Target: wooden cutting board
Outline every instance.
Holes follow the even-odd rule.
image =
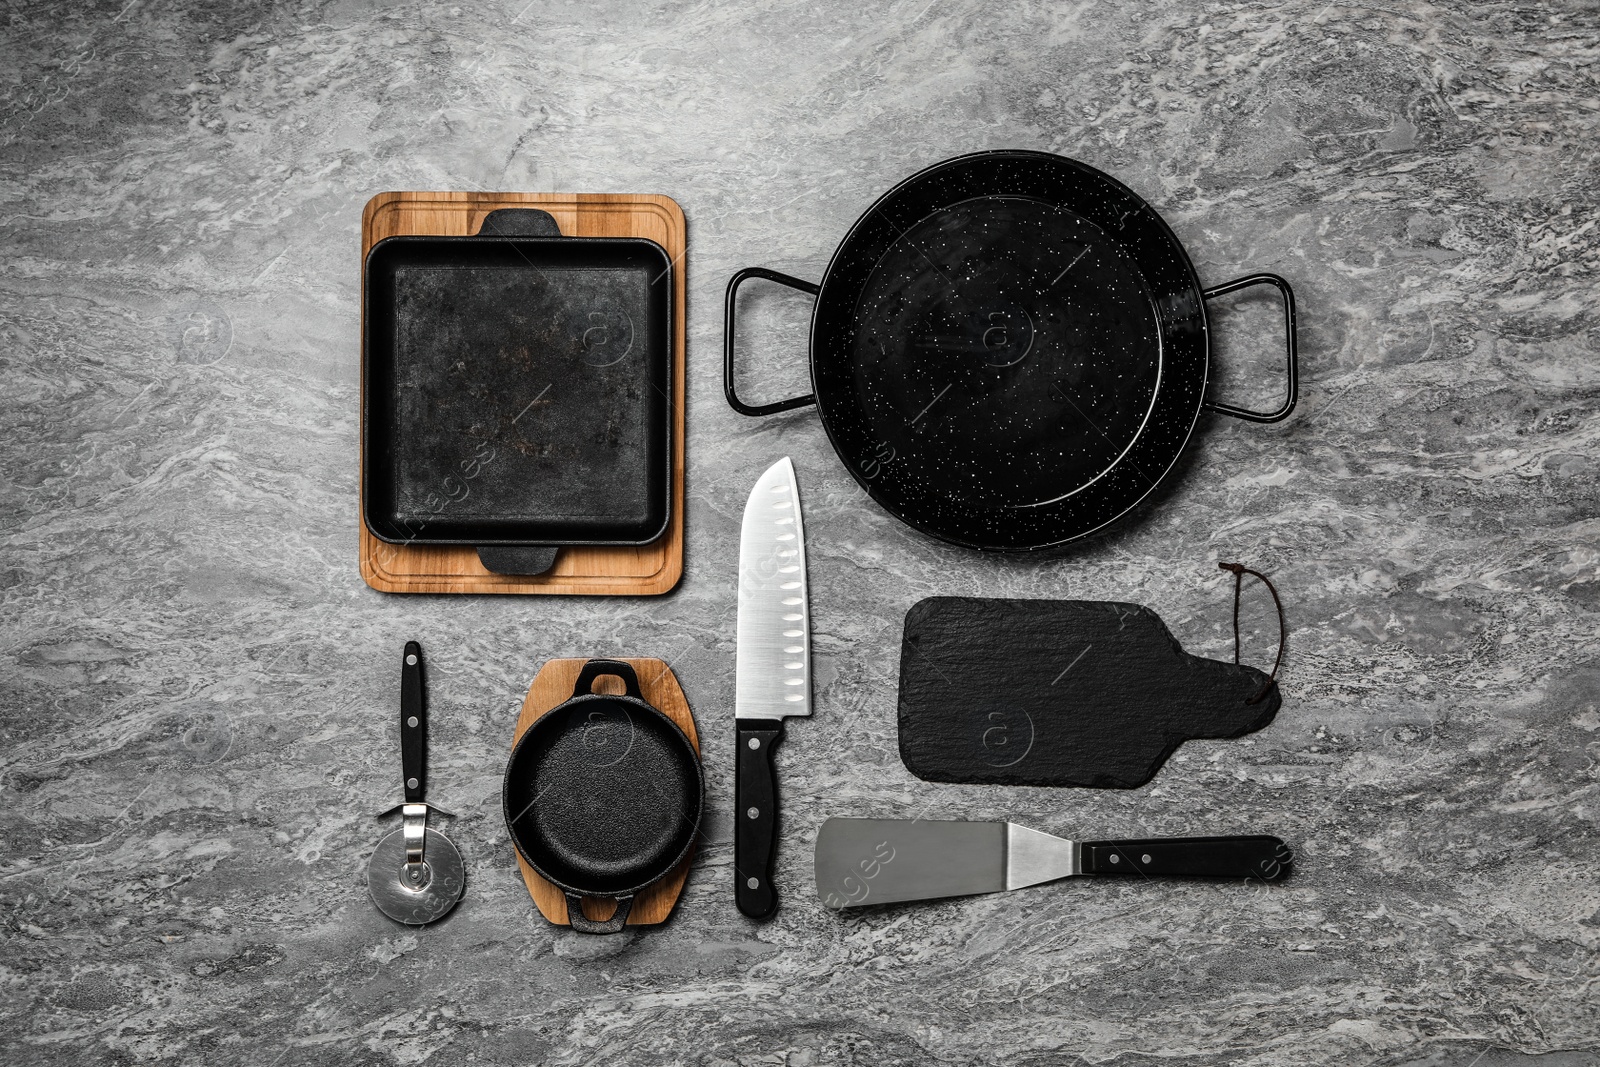
[[[699,743],[693,716],[678,681],[666,663],[656,658],[621,659],[634,668],[644,700],[668,716],[682,729],[699,753]],[[547,662],[535,677],[526,696],[512,737],[513,746],[537,719],[571,697],[575,683],[587,659],[558,659]],[[626,926],[660,924],[670,915],[686,881],[693,858],[693,849],[667,877],[636,896]],[[516,858],[524,881],[540,913],[552,924],[570,926],[564,894],[531,868],[519,853]],[[617,906],[614,900],[584,898],[583,914],[598,922],[612,917]],[[625,691],[620,679],[608,676],[597,680],[593,691],[620,694]]]
[[[551,214],[565,236],[645,237],[663,247],[673,263],[672,379],[673,460],[671,517],[666,535],[649,545],[638,547],[573,546],[562,549],[549,573],[533,576],[496,575],[483,567],[473,547],[390,544],[375,537],[358,516],[361,576],[376,590],[401,593],[485,593],[583,595],[656,595],[671,591],[682,575],[684,535],[686,224],[682,210],[670,197],[644,194],[584,194],[385,192],[370,199],[363,214],[362,242],[363,288],[367,253],[376,242],[395,235],[467,235],[476,233],[485,215],[499,208],[535,206]]]

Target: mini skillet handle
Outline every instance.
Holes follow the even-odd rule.
[[[1283,877],[1293,863],[1293,853],[1282,839],[1268,835],[1254,835],[1089,842],[1081,844],[1080,865],[1083,874],[1107,875],[1186,876],[1225,878],[1255,878],[1271,882]]]
[[[573,696],[578,697],[590,694],[594,680],[603,676],[616,676],[624,682],[626,695],[636,699],[643,700],[641,688],[636,674],[632,666],[623,661],[604,659],[591,659],[584,664],[574,686]]]
[[[422,651],[419,642],[410,641],[405,644],[403,656],[400,727],[403,769],[404,799],[406,803],[423,803],[426,781],[426,741],[427,723],[423,683]]]
[[[598,921],[589,919],[582,911],[582,898],[575,894],[565,893],[569,923],[575,931],[587,934],[614,934],[623,930],[634,899],[631,895],[616,898],[616,910],[609,919]]]
[[[779,902],[771,878],[777,839],[777,781],[774,750],[783,733],[783,720],[737,719],[737,740],[735,796],[735,854],[736,902],[740,911],[749,918],[764,922],[775,913]]]
[[[736,395],[734,366],[736,297],[740,284],[752,278],[759,278],[779,283],[815,296],[820,292],[820,286],[765,268],[750,267],[740,270],[729,280],[725,301],[724,348],[724,388],[727,401],[734,410],[746,416],[764,416],[816,403],[814,393],[764,405],[752,405],[744,402]]]
[[[1258,273],[1233,280],[1202,291],[1203,299],[1208,300],[1232,292],[1258,285],[1271,285],[1277,288],[1283,300],[1287,362],[1287,387],[1285,401],[1276,411],[1266,413],[1258,412],[1218,402],[1208,401],[1202,405],[1205,409],[1249,421],[1264,423],[1274,423],[1287,418],[1295,408],[1298,398],[1298,365],[1296,331],[1296,309],[1294,295],[1288,282],[1280,276],[1269,273]]]

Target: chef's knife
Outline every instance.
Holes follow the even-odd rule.
[[[1191,876],[1272,881],[1283,877],[1292,863],[1292,852],[1281,839],[1268,835],[1081,842],[1067,840],[1007,822],[829,818],[819,830],[814,858],[817,890],[826,906],[838,908],[1008,891],[1077,875]]]
[[[736,903],[743,914],[760,921],[771,917],[778,905],[771,878],[778,830],[776,772],[772,751],[782,736],[784,717],[811,715],[808,612],[803,531],[794,467],[786,456],[765,471],[751,492],[745,508],[741,532],[736,659],[736,732],[737,736],[735,830]]]

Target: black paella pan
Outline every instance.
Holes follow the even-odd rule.
[[[1298,394],[1294,296],[1284,278],[1262,272],[1203,289],[1185,250],[1162,218],[1130,189],[1094,168],[1060,156],[1033,151],[991,151],[949,159],[907,178],[877,201],[851,228],[817,285],[759,267],[741,270],[728,282],[725,311],[725,394],[732,408],[757,417],[815,403],[831,442],[858,482],[884,508],[918,530],[946,541],[980,549],[1024,551],[1054,548],[1096,532],[1139,505],[1175,467],[1202,409],[1256,422],[1277,422],[1292,413]],[[1284,303],[1287,380],[1284,401],[1274,411],[1252,411],[1207,399],[1210,352],[1206,299],[1256,285],[1273,285]],[[812,394],[766,405],[743,402],[734,387],[735,305],[739,285],[753,277],[776,281],[816,296],[810,331]]]

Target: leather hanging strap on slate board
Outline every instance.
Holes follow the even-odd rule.
[[[1282,701],[1274,679],[1256,668],[1186,654],[1156,613],[1140,605],[1109,602],[933,597],[917,603],[906,616],[902,648],[898,715],[901,759],[918,778],[939,782],[1135,789],[1149,781],[1173,751],[1186,740],[1235,738],[1270,723]]]

